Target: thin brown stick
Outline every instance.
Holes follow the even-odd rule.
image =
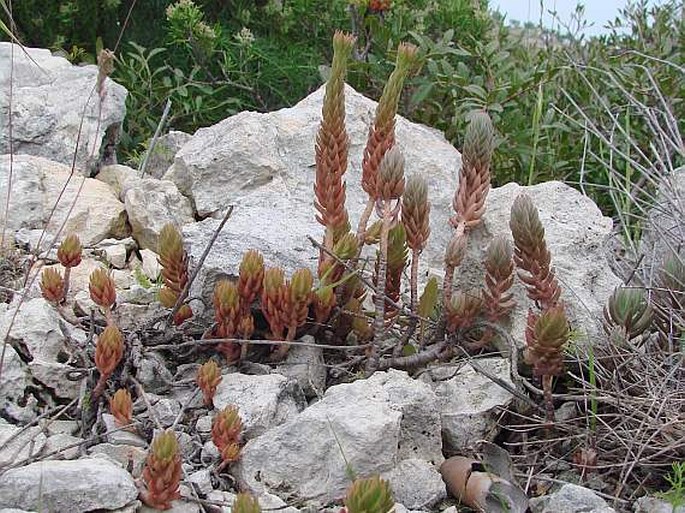
[[[218,338],[203,339],[175,344],[163,344],[144,346],[148,350],[156,350],[165,349],[163,350],[178,349],[188,347],[196,347],[204,345],[215,345],[227,342],[244,345],[268,345],[266,346],[281,345],[319,348],[329,350],[348,351],[352,352],[362,350],[366,350],[372,346],[369,344],[365,344],[353,346],[344,346],[302,342],[300,341],[276,340],[256,339]]]

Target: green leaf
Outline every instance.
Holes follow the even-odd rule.
[[[417,313],[422,317],[427,318],[431,317],[434,312],[438,302],[439,292],[439,287],[437,278],[433,275],[427,283],[420,298]]]
[[[424,101],[431,93],[433,91],[434,85],[431,81],[427,83],[423,84],[416,90],[411,99],[412,105],[417,105]]]
[[[465,91],[466,91],[476,96],[480,99],[484,99],[487,97],[487,93],[484,88],[476,84],[470,84],[464,87]]]

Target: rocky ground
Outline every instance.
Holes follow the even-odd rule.
[[[9,333],[4,347],[0,385],[0,512],[143,511],[136,488],[155,429],[174,427],[184,456],[182,498],[174,502],[174,512],[229,511],[237,488],[257,494],[262,507],[288,511],[335,511],[350,482],[349,469],[360,475],[380,474],[391,482],[398,512],[458,511],[455,500],[449,497],[438,469],[446,457],[477,452],[480,440],[497,440],[508,412],[519,406],[513,393],[483,374],[482,369],[516,389],[509,358],[498,352],[477,359],[476,367],[465,360],[437,365],[413,374],[398,369],[378,372],[367,379],[347,374],[335,362],[341,358],[313,345],[293,346],[282,364],[247,363],[224,368],[213,406],[237,405],[244,423],[244,447],[239,462],[218,472],[219,454],[209,435],[214,411],[203,404],[195,383],[196,370],[213,352],[173,345],[191,340],[165,324],[168,312],[155,301],[160,269],[155,252],[160,230],[169,221],[181,228],[192,266],[198,262],[230,204],[235,210],[213,245],[191,289],[195,332],[209,322],[212,290],[217,278],[235,275],[245,250],[258,249],[270,265],[282,265],[288,274],[300,267],[316,268],[316,252],[306,238],[323,236],[313,212],[314,140],[320,119],[322,88],[293,107],[266,114],[243,112],[191,135],[173,132],[160,138],[144,170],[110,163],[108,149],[124,116],[126,90],[108,80],[102,101],[89,95],[98,75],[95,66],[75,67],[45,50],[14,51],[12,160],[7,130],[0,135],[0,205],[7,236],[25,254],[48,250],[39,263],[17,255],[15,272],[2,272],[5,302],[0,304],[0,334]],[[579,344],[598,338],[603,306],[619,280],[606,251],[613,225],[587,197],[558,181],[527,187],[511,184],[490,191],[483,226],[473,233],[470,252],[457,285],[466,286],[480,280],[483,251],[494,236],[508,233],[509,212],[514,198],[524,189],[537,205]],[[103,266],[111,270],[117,289],[116,323],[126,333],[127,359],[112,381],[136,380],[135,432],[119,430],[107,412],[89,418],[84,396],[95,380],[83,355],[93,355],[93,327],[103,324],[87,290],[90,271]],[[396,139],[405,152],[407,172],[426,176],[432,205],[430,242],[422,257],[421,282],[442,273],[443,252],[452,230],[448,221],[461,155],[437,131],[398,118]],[[76,232],[85,248],[83,262],[73,270],[67,306],[57,309],[42,298],[36,275],[40,265],[56,265],[53,238]],[[348,208],[356,217],[367,200],[360,186],[361,154],[376,103],[347,88],[347,122],[351,140],[350,168],[347,174]],[[603,498],[581,485],[567,484],[531,502],[532,512],[614,512]],[[5,127],[8,117],[9,43],[0,43],[0,121]],[[524,290],[516,287],[518,306],[512,315],[511,336],[522,345],[527,307]],[[644,499],[635,511],[660,511],[656,499]],[[10,204],[4,205],[12,165]],[[84,122],[79,139],[78,128],[83,112]]]

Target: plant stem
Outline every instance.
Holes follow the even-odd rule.
[[[359,241],[359,247],[358,254],[361,254],[364,242],[367,225],[373,211],[375,200],[370,197],[362,214],[359,221],[357,232],[357,237]]]
[[[416,249],[412,249],[411,273],[410,276],[410,308],[412,313],[416,313],[417,308],[418,290],[418,270],[419,256],[420,252]]]
[[[64,279],[63,296],[65,301],[67,300],[67,296],[69,291],[70,270],[72,269],[70,267],[66,267],[65,270]]]
[[[391,220],[391,216],[390,207],[386,201],[383,201],[381,210],[383,215],[382,224],[380,235],[380,244],[377,281],[374,299],[375,307],[374,330],[374,337],[370,355],[367,364],[367,373],[373,373],[378,367],[380,352],[380,348],[382,344],[385,327],[384,323],[385,317],[385,295],[387,268],[387,262],[388,242]]]
[[[554,422],[555,411],[554,408],[552,392],[552,386],[553,376],[549,375],[542,375],[542,381],[544,396],[546,416],[547,423],[551,426]]]

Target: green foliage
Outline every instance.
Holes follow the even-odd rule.
[[[671,472],[665,477],[671,488],[665,492],[658,494],[661,498],[667,501],[672,505],[674,510],[679,507],[685,505],[685,462],[673,462]]]

